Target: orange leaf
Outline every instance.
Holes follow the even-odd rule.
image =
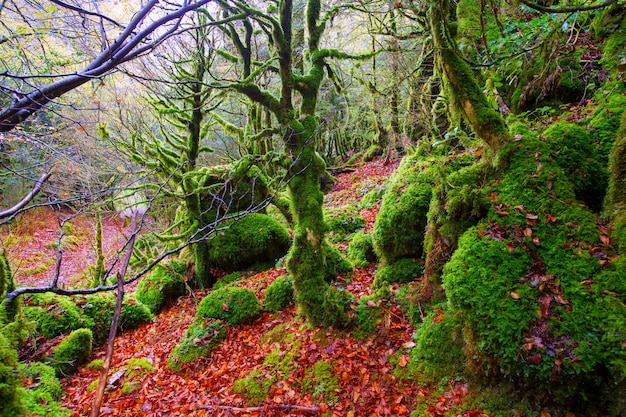
[[[227,304],[227,303],[223,303],[222,306],[223,310],[226,312],[230,311],[229,310],[229,308]]]
[[[538,237],[534,237],[533,240],[533,244],[534,242],[535,246],[540,246],[540,241]]]
[[[408,364],[408,360],[407,356],[403,354],[403,355],[400,356],[398,363],[399,366],[403,368]]]
[[[511,292],[510,294],[513,299],[520,299],[521,297],[518,293],[514,292]]]

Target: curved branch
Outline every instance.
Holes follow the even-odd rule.
[[[14,215],[21,210],[40,192],[42,188],[44,183],[49,179],[52,174],[53,173],[49,172],[43,174],[36,182],[32,190],[18,203],[12,207],[0,212],[0,220]]]
[[[596,10],[604,8],[613,4],[617,2],[617,0],[606,0],[601,3],[583,6],[575,6],[555,8],[548,7],[539,5],[528,0],[519,0],[519,2],[530,8],[543,13],[549,13],[553,14],[560,13],[572,13],[584,11]]]

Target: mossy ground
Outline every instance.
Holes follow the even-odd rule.
[[[197,319],[216,319],[223,320],[230,325],[237,325],[251,322],[259,316],[261,312],[261,306],[256,296],[252,290],[246,288],[232,287],[224,287],[213,291],[200,302],[196,316]]]

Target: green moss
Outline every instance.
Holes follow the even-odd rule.
[[[98,371],[102,370],[102,369],[104,365],[104,360],[100,359],[96,359],[86,364],[84,368],[87,369],[93,369]]]
[[[39,362],[31,362],[27,364],[20,364],[19,368],[18,368],[24,379],[29,379],[29,391],[34,391],[48,394],[53,401],[60,401],[64,393],[60,382],[56,375],[54,368],[46,364]]]
[[[465,367],[465,357],[463,351],[464,342],[462,334],[462,323],[458,317],[447,312],[444,305],[440,305],[432,310],[416,328],[414,336],[415,346],[410,353],[409,372],[421,383],[427,384],[438,381],[443,377],[453,378],[462,373]]]
[[[76,371],[79,366],[85,363],[91,354],[93,341],[92,331],[88,329],[79,329],[74,331],[64,338],[58,346],[54,349],[53,358],[54,367],[58,376],[66,376]]]
[[[4,334],[0,333],[0,415],[7,416],[19,416],[24,415],[24,408],[20,400],[22,392],[18,389],[20,384],[17,373],[18,361],[18,356],[17,352],[11,345]]]
[[[181,340],[168,356],[167,366],[174,370],[180,370],[183,364],[190,362],[200,357],[206,356],[226,338],[227,326],[223,321],[210,318],[202,318],[196,317],[183,336]]]
[[[230,271],[241,270],[257,262],[264,261],[273,261],[285,255],[290,247],[290,238],[286,228],[276,221],[269,217],[258,213],[252,213],[230,224],[228,229],[218,233],[209,243],[209,257],[213,265]]]
[[[347,313],[353,301],[353,297],[349,292],[331,285],[327,287],[326,291],[323,298],[322,305],[324,313],[324,316],[322,320],[323,326],[333,326],[339,328],[344,328],[349,322],[349,318]]]
[[[572,182],[577,199],[581,200],[597,210],[601,209],[600,205],[606,191],[608,175],[604,165],[597,161],[598,157],[592,138],[583,127],[565,121],[560,121],[553,124],[543,132],[546,142],[551,148],[551,155],[554,160],[565,172],[568,178]]]
[[[347,205],[340,207],[329,207],[324,209],[324,220],[330,232],[331,241],[340,241],[345,240],[348,235],[364,227],[365,222],[355,206],[351,205]]]
[[[263,401],[269,394],[269,389],[275,382],[274,377],[264,374],[257,370],[253,370],[247,377],[238,379],[234,383],[233,392],[243,394],[251,405],[256,405]]]
[[[375,279],[373,283],[373,287],[380,287],[386,284],[395,283],[406,283],[414,281],[422,275],[424,268],[423,264],[418,260],[410,258],[403,258],[389,265],[387,265],[378,270],[375,276]]]
[[[363,339],[376,332],[377,325],[379,324],[382,319],[382,312],[381,301],[375,293],[373,295],[362,297],[354,311],[354,321],[356,328],[352,333],[356,338]]]
[[[76,297],[76,302],[82,307],[84,314],[90,318],[93,322],[94,341],[99,344],[107,340],[116,302],[116,295],[112,293],[99,293],[81,297]],[[124,297],[119,323],[119,331],[129,330],[137,327],[145,323],[152,321],[154,317],[148,308],[131,295]]]
[[[213,291],[200,302],[196,316],[197,319],[218,319],[223,320],[230,325],[237,325],[246,323],[250,323],[256,319],[261,313],[261,306],[256,296],[252,290],[246,288],[236,287],[225,287]]]
[[[303,389],[314,397],[330,405],[336,404],[338,400],[338,395],[336,391],[339,391],[341,387],[339,383],[338,376],[335,374],[333,365],[331,363],[324,361],[318,361],[313,365],[312,369],[307,370],[301,384]]]
[[[124,381],[121,390],[121,395],[127,395],[139,390],[143,385],[143,381],[149,373],[154,370],[151,360],[147,358],[129,358],[126,362],[125,366],[126,370]]]
[[[370,263],[376,261],[376,255],[373,248],[372,236],[362,231],[359,231],[351,236],[350,243],[348,249],[348,257],[354,262],[356,266],[365,267]]]
[[[264,295],[264,304],[265,310],[271,313],[275,313],[285,308],[294,302],[293,279],[289,276],[280,276],[273,281],[266,289]]]
[[[335,280],[338,275],[348,274],[353,272],[353,266],[351,262],[344,258],[342,254],[332,245],[324,244],[325,259],[324,260],[324,278],[326,282],[331,282]]]
[[[432,195],[434,177],[432,171],[426,169],[427,163],[405,157],[397,171],[391,177],[380,210],[377,216],[372,236],[374,248],[380,260],[385,264],[390,264],[403,257],[413,257],[418,258],[422,256],[423,244],[427,221],[427,215]]]
[[[215,290],[224,287],[236,285],[240,281],[250,275],[249,273],[240,271],[236,271],[226,275],[218,279],[213,286],[213,290]]]
[[[63,334],[67,334],[74,330],[82,328],[93,328],[94,324],[93,320],[89,317],[81,312],[80,308],[69,298],[52,294],[36,294],[26,300],[26,305],[23,309],[23,313],[26,318],[37,323],[37,331],[46,338],[50,339]]]
[[[373,161],[377,158],[381,157],[383,154],[383,150],[380,146],[376,145],[371,145],[364,154],[363,157],[363,162],[369,162]]]
[[[184,295],[186,291],[184,278],[178,273],[171,268],[164,266],[156,266],[152,271],[139,282],[135,293],[137,300],[141,302],[149,308],[152,313],[160,311],[164,305],[175,300],[180,296]]]

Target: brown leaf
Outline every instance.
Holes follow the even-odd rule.
[[[407,366],[408,362],[409,362],[407,356],[404,354],[400,356],[398,363],[399,366],[403,368]]]
[[[229,310],[228,304],[227,303],[223,303],[222,305],[223,311],[228,312]]]
[[[532,229],[531,229],[527,227],[524,231],[524,235],[527,237],[531,237],[533,233]]]
[[[540,241],[538,237],[534,237],[532,241],[535,246],[540,246]]]
[[[531,213],[528,213],[526,216],[527,219],[530,220],[538,220],[539,216],[535,214]]]
[[[510,295],[513,299],[519,299],[522,297],[516,292],[511,292]]]

